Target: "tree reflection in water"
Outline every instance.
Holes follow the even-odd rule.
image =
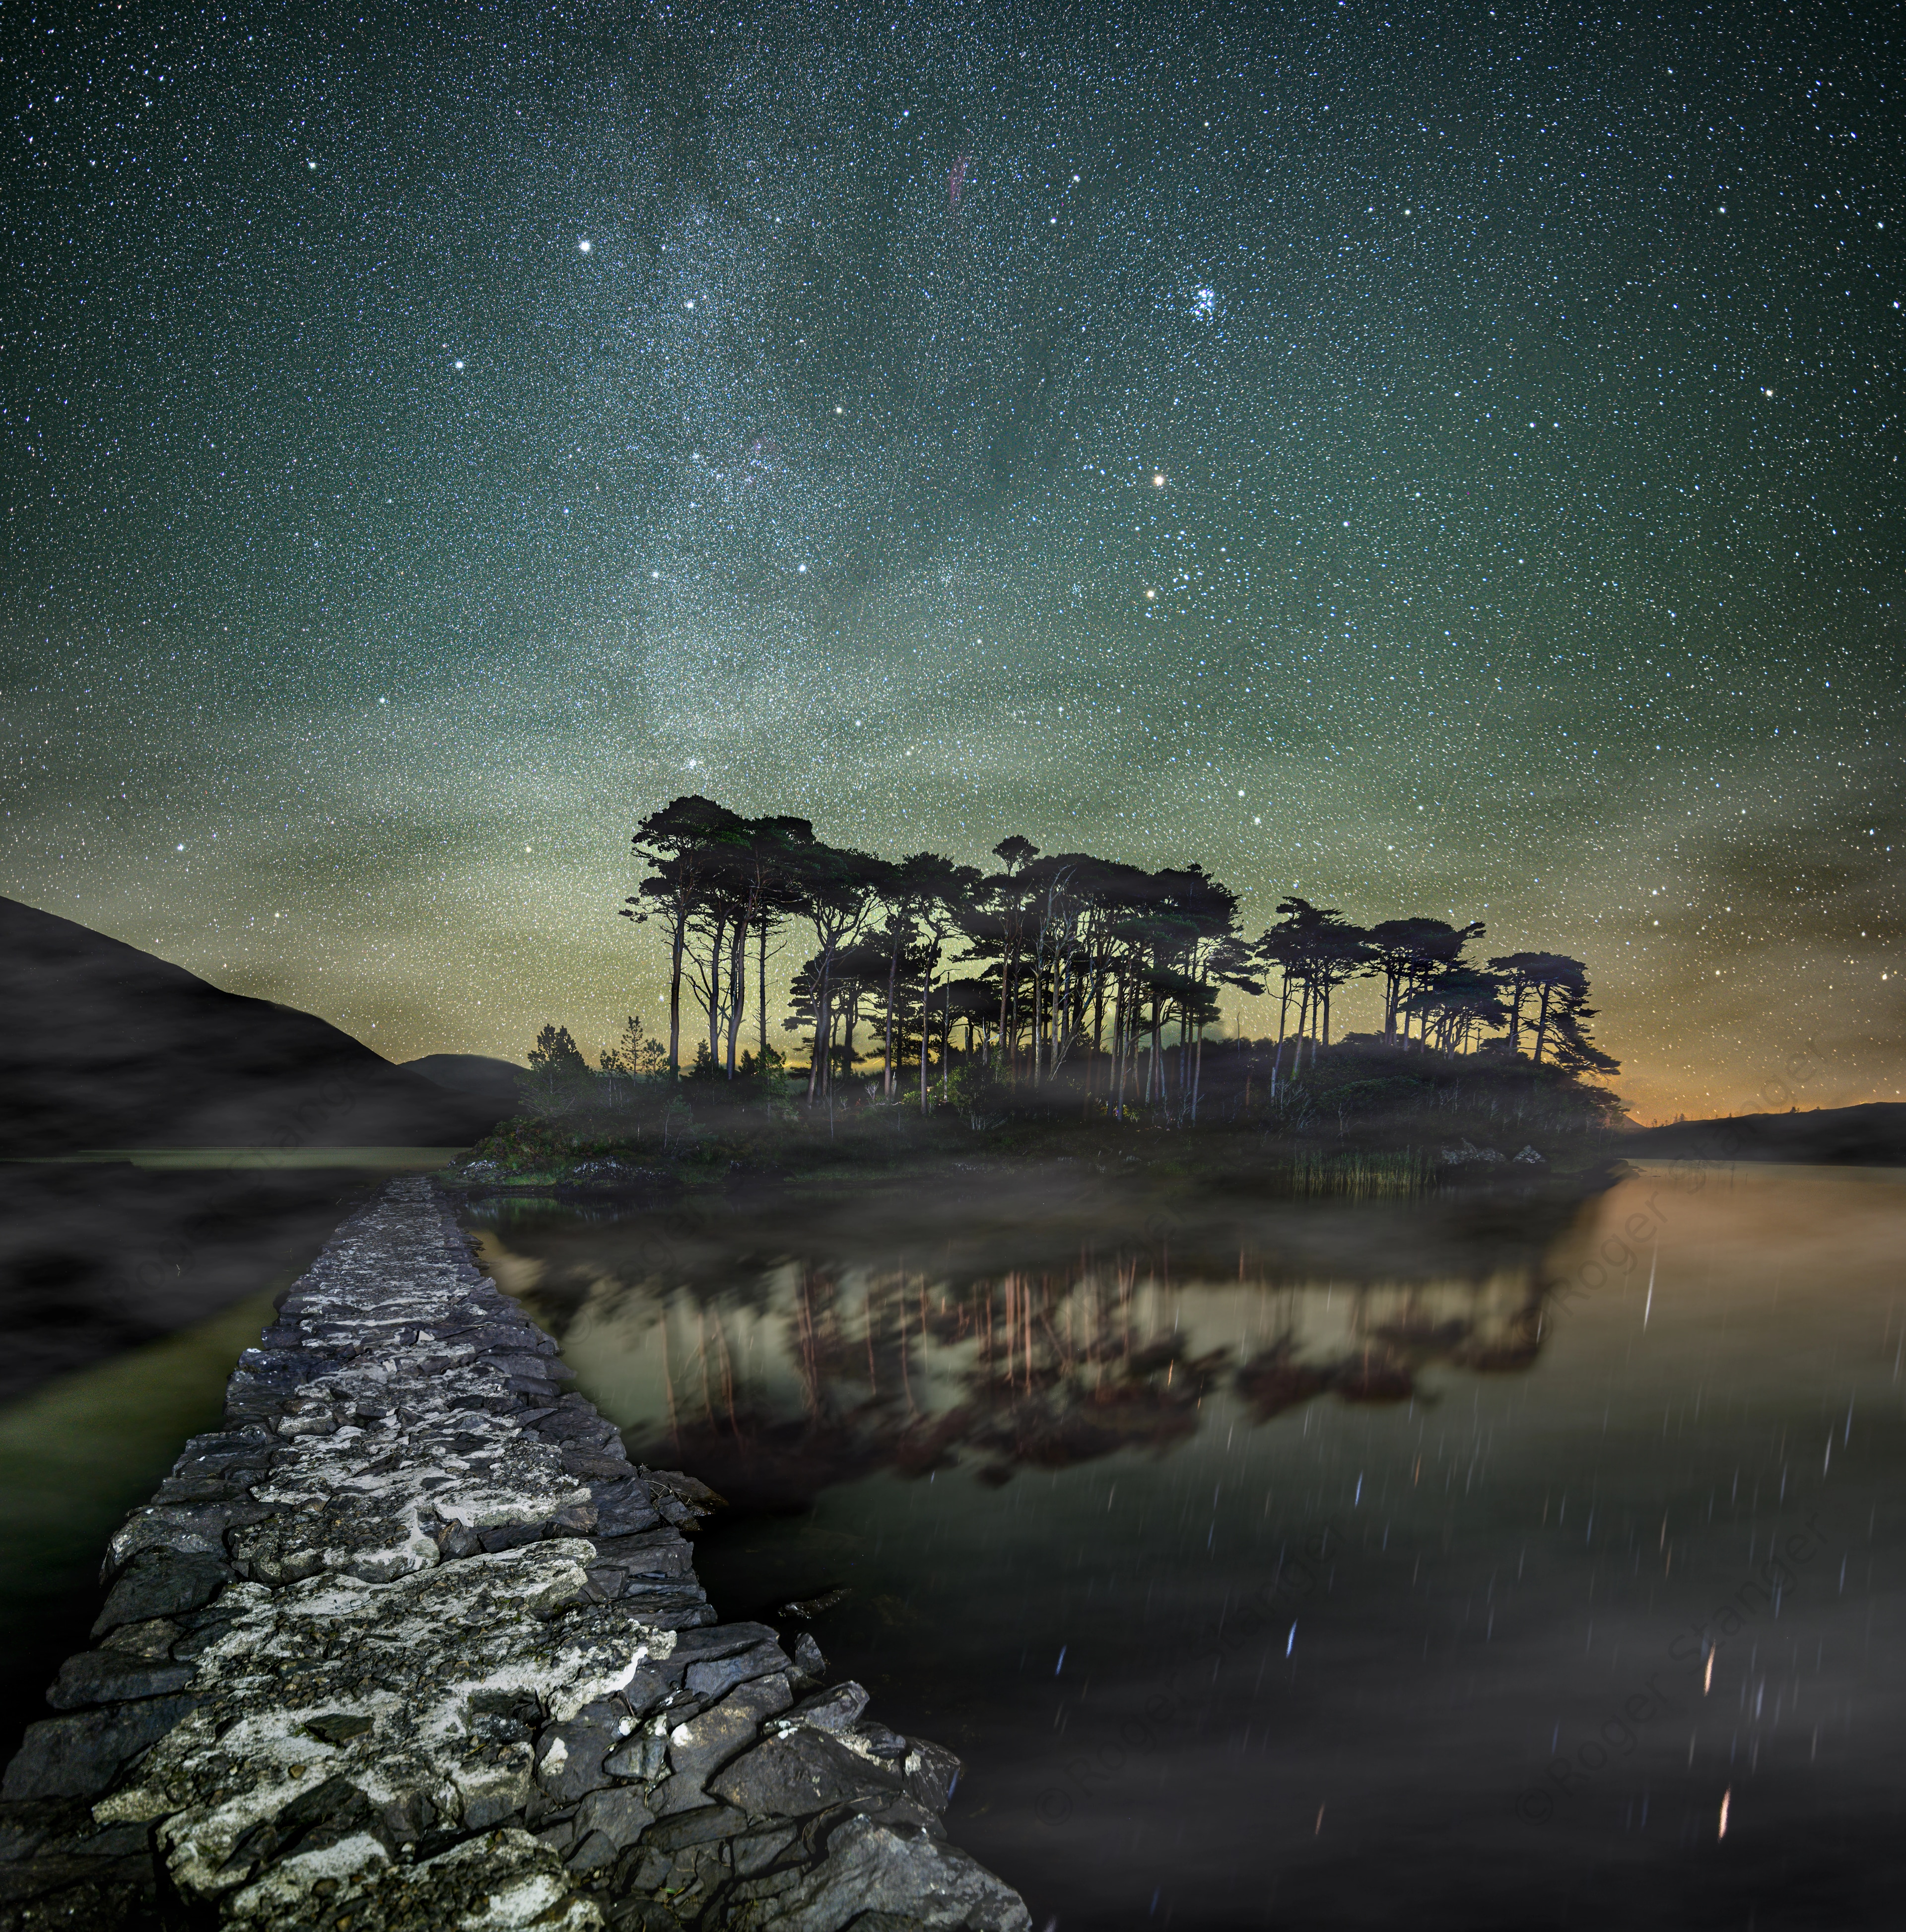
[[[694,1472],[737,1504],[772,1508],[806,1508],[823,1490],[885,1469],[917,1479],[962,1465],[995,1487],[1023,1469],[1056,1470],[1131,1450],[1162,1456],[1197,1432],[1209,1399],[1222,1390],[1248,1423],[1261,1425],[1319,1398],[1371,1406],[1436,1400],[1423,1376],[1437,1366],[1512,1373],[1530,1366],[1541,1345],[1542,1290],[1573,1214],[1550,1210],[1473,1244],[1424,1244],[1436,1274],[1413,1280],[1380,1269],[1407,1246],[1394,1224],[1365,1264],[1305,1278],[1286,1254],[1241,1246],[1219,1276],[1209,1240],[1194,1244],[1173,1221],[1168,1240],[1188,1257],[1176,1266],[1155,1225],[1149,1242],[962,1274],[951,1241],[940,1270],[874,1263],[862,1244],[837,1240],[797,1258],[772,1255],[759,1222],[740,1216],[730,1228],[661,1213],[619,1217],[496,1205],[485,1215],[489,1262],[559,1336],[590,1393],[623,1426],[634,1454]]]

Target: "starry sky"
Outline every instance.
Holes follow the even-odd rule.
[[[1242,892],[1253,934],[1291,890],[1365,920],[1413,913],[1488,921],[1489,952],[1539,946],[1582,957],[1637,1115],[1893,1098],[1906,1088],[1901,916],[1902,133],[1893,23],[1871,7],[1743,7],[661,5],[451,8],[14,6],[0,23],[1,889],[250,992],[318,1011],[387,1054],[523,1052],[550,1018],[592,1049],[661,994],[658,942],[618,919],[636,819],[680,792],[808,816],[835,842],[978,860],[1007,833],[1150,866],[1197,859]]]

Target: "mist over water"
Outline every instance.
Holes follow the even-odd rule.
[[[868,1682],[898,1724],[949,1742],[966,1761],[954,1834],[1062,1926],[1850,1925],[1888,1922],[1899,1876],[1888,1766],[1902,1716],[1901,1414],[1906,1177],[1889,1172],[1765,1168],[1649,1171],[1584,1204],[1553,1197],[1161,1208],[1103,1177],[975,1173],[960,1197],[731,1198],[716,1205],[604,1210],[499,1199],[472,1208],[488,1265],[559,1336],[583,1385],[644,1458],[694,1470],[735,1506],[702,1537],[697,1560],[721,1610],[813,1629],[837,1672]],[[803,1624],[779,1606],[847,1593]]]

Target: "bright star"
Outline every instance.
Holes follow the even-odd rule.
[[[578,239],[577,245],[579,252],[586,255],[590,254],[592,250],[592,243],[590,239],[585,238]]]
[[[1167,479],[1163,473],[1154,473],[1151,480],[1155,487],[1164,487]]]

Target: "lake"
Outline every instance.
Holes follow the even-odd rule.
[[[1026,1894],[1037,1927],[1788,1927],[1895,1924],[1906,1864],[1893,1786],[1906,1721],[1902,1412],[1906,1174],[1764,1166],[1648,1170],[1584,1202],[1539,1189],[1460,1198],[1204,1205],[1091,1169],[986,1170],[854,1195],[739,1194],[643,1208],[477,1198],[466,1213],[493,1274],[559,1336],[581,1384],[644,1459],[700,1474],[732,1504],[700,1538],[697,1563],[720,1612],[812,1630],[837,1672],[866,1682],[886,1722],[947,1742],[966,1761],[952,1834]]]

